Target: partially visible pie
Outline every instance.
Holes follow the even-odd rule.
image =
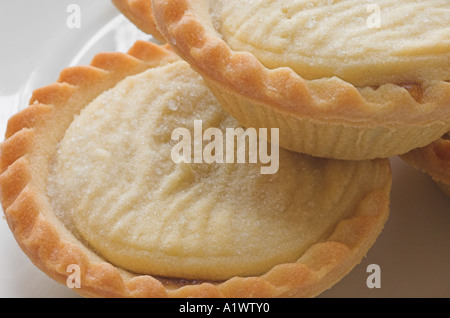
[[[194,69],[201,74],[224,108],[243,125],[249,127],[280,127],[280,144],[285,148],[322,157],[355,160],[395,156],[428,144],[438,139],[450,129],[450,28],[449,22],[450,8],[447,0],[425,1],[408,0],[404,1],[380,0],[369,3],[355,0],[339,1],[302,1],[278,0],[274,1],[202,0],[152,0],[152,14],[147,17],[154,20],[158,31],[182,58],[189,62]],[[139,0],[148,4],[149,0]]]
[[[448,133],[440,139],[424,147],[415,149],[401,156],[403,160],[418,169],[430,175],[432,178],[440,187],[446,195],[450,196],[450,134]]]
[[[83,296],[108,297],[312,297],[331,287],[358,264],[380,233],[388,216],[391,174],[388,160],[344,161],[317,158],[280,149],[278,171],[274,174],[260,174],[261,163],[175,163],[171,155],[175,143],[171,134],[178,128],[185,128],[195,136],[194,122],[201,120],[204,128],[240,128],[239,124],[223,110],[197,73],[165,47],[138,41],[128,54],[104,53],[95,57],[91,65],[64,69],[57,83],[35,91],[28,107],[10,119],[0,155],[1,171],[0,180],[1,200],[7,221],[18,243],[35,265],[58,282],[65,283],[71,273],[68,269],[70,265],[78,265],[81,271],[81,288],[75,290]]]
[[[112,0],[112,2],[122,14],[126,17],[135,25],[142,31],[153,36],[157,40],[161,42],[165,42],[164,38],[160,34],[155,25],[150,1],[134,0]]]

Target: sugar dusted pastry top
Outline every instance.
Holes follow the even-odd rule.
[[[288,66],[305,79],[315,79],[336,76],[356,86],[374,86],[386,83],[421,83],[430,80],[450,80],[450,4],[448,0],[420,1],[416,0],[396,1],[392,0],[362,1],[352,0],[340,1],[320,0],[316,1],[296,0],[253,0],[249,1],[235,0],[208,0],[209,8],[212,18],[211,24],[234,51],[249,51],[269,68]],[[374,23],[377,12],[372,5],[378,5],[380,28]]]
[[[202,119],[204,127],[230,128],[239,126],[236,121],[224,112],[198,75],[184,62],[175,62],[128,78],[111,90],[104,93],[86,107],[70,126],[59,146],[50,177],[48,191],[55,210],[68,226],[99,253],[112,263],[133,272],[188,279],[222,280],[235,276],[261,274],[277,264],[296,261],[311,245],[328,237],[339,221],[352,215],[361,201],[375,189],[384,187],[389,169],[385,161],[344,162],[320,159],[280,150],[280,169],[275,175],[261,175],[259,164],[176,164],[171,159],[171,150],[175,143],[171,138],[172,131],[180,126],[192,130],[194,119]]]
[[[205,116],[205,126],[233,125],[211,104],[205,108],[211,97],[196,75],[166,46],[160,46],[139,40],[126,54],[114,52],[96,54],[90,65],[65,68],[56,83],[34,90],[29,106],[9,119],[4,141],[0,146],[0,195],[5,218],[20,247],[34,264],[51,278],[62,284],[74,279],[70,267],[79,266],[80,287],[74,290],[81,295],[92,297],[313,297],[334,285],[360,262],[381,232],[388,216],[391,174],[388,160],[349,162],[316,159],[298,154],[291,158],[281,155],[280,168],[277,175],[268,175],[252,174],[253,170],[244,166],[184,165],[175,167],[166,160],[167,156],[154,147],[168,148],[168,128],[192,124],[192,119]],[[296,213],[287,213],[297,204],[303,208],[299,213],[309,225],[292,241],[280,246],[285,252],[294,254],[301,235],[304,251],[295,261],[277,264],[261,275],[237,277],[217,282],[192,280],[185,277],[160,277],[130,270],[140,266],[156,273],[162,268],[173,274],[184,271],[197,275],[188,268],[196,262],[205,268],[220,253],[241,250],[257,243],[253,232],[255,216],[262,213],[260,220],[273,230],[281,223],[290,230],[277,234],[284,237],[295,232],[296,225],[287,224],[295,219]],[[220,258],[221,264],[201,273],[209,276],[231,270],[234,261],[247,269],[249,265],[264,266],[251,261],[265,259],[268,263],[284,253],[265,244],[271,233],[267,231],[260,239],[260,249],[249,254]],[[220,240],[228,243],[236,237],[242,244],[227,248],[209,240],[201,250],[183,234],[195,233],[202,242],[207,235],[212,239],[214,227],[203,231],[201,224],[220,220],[219,214],[235,216],[219,224],[244,231],[231,234],[221,231]],[[217,207],[228,199],[231,208],[241,203],[249,193],[253,198],[232,213],[224,209],[208,209],[208,203]],[[167,205],[158,211],[141,209],[146,204],[151,205],[150,199],[159,197]],[[196,218],[199,222],[176,222],[189,215],[193,206],[201,207]],[[288,205],[283,214],[267,210],[272,207],[281,208]],[[336,212],[338,221],[328,227],[322,220],[332,220]],[[191,188],[206,193],[199,201]],[[321,237],[318,241],[307,242],[307,235]],[[252,206],[261,207],[263,202],[268,205],[260,210],[247,210]],[[155,233],[149,232],[161,225],[166,231]],[[152,245],[152,237],[165,245]],[[89,177],[93,185],[84,187]],[[278,174],[283,177],[283,182],[276,181]],[[269,192],[265,181],[272,182]],[[303,194],[294,197],[297,188]],[[168,172],[165,178],[158,172]],[[210,246],[220,246],[219,252]],[[211,217],[204,221],[208,211]],[[246,182],[241,177],[244,170]],[[93,125],[80,127],[84,123]]]

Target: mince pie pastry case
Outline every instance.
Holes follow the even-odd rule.
[[[418,147],[424,146],[439,138],[449,130],[450,112],[449,107],[450,77],[448,1],[419,2],[412,0],[400,3],[390,0],[377,1],[380,17],[380,27],[373,27],[367,20],[368,5],[360,1],[243,1],[177,1],[155,0],[152,4],[152,12],[157,29],[181,57],[188,61],[204,78],[225,109],[246,127],[280,127],[280,145],[289,149],[321,157],[352,160],[384,158],[401,154]]]
[[[113,1],[115,6],[79,2],[87,18],[80,30],[72,29],[48,42],[71,45],[73,52],[61,45],[61,62],[36,51],[32,66],[22,66],[24,78],[32,67],[40,78],[22,81],[15,98],[7,99],[14,107],[2,121],[5,136],[1,158],[1,190],[5,229],[10,235],[1,245],[10,262],[1,266],[14,278],[5,281],[7,289],[17,296],[45,291],[50,295],[101,297],[346,297],[445,296],[445,269],[450,262],[445,250],[448,240],[448,150],[448,61],[439,57],[449,53],[446,33],[434,35],[443,45],[433,47],[433,41],[421,43],[422,47],[399,49],[439,52],[435,57],[408,61],[393,71],[387,56],[385,66],[374,72],[373,82],[351,76],[373,70],[378,61],[363,61],[351,70],[339,65],[333,70],[316,68],[299,77],[286,67],[264,66],[248,53],[226,56],[231,50],[201,32],[205,12],[210,13],[214,31],[234,26],[229,17],[238,19],[233,2],[211,1],[170,1]],[[192,131],[194,120],[202,119],[204,128],[259,127],[289,126],[289,131],[280,130],[280,167],[274,175],[262,175],[259,164],[177,164],[170,160],[170,133],[179,126]],[[69,264],[78,264],[82,270],[82,288],[73,293],[65,287]],[[371,263],[380,265],[382,289],[371,289],[366,285]],[[311,28],[325,12],[318,11],[313,17],[288,17]],[[402,111],[389,109],[396,103],[404,103],[409,117],[396,118]],[[383,146],[383,137],[393,141],[387,148],[366,145],[375,138]],[[297,110],[288,98],[289,94],[306,102]],[[262,101],[257,88],[265,84],[269,100]],[[413,63],[431,72],[416,72],[408,65]],[[286,16],[298,9],[293,5],[282,9]],[[214,79],[207,73],[208,62],[217,72]],[[403,74],[396,84],[390,72]],[[302,133],[315,137],[309,141],[298,137]],[[238,77],[224,78],[223,69]],[[346,80],[329,77],[330,70]],[[281,97],[287,104],[270,104]],[[186,47],[201,38],[204,44]],[[227,65],[214,64],[219,60],[230,61]],[[374,103],[383,115],[374,114]],[[247,32],[243,24],[238,38]],[[14,60],[13,48],[6,56]],[[363,122],[370,112],[371,123]],[[240,83],[233,88],[223,83]],[[407,287],[413,279],[418,286]],[[203,5],[214,6],[205,11]]]

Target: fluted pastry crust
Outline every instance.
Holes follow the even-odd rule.
[[[280,144],[285,148],[317,156],[353,160],[387,157],[405,153],[415,148],[424,146],[437,139],[450,129],[450,82],[440,79],[419,83],[387,83],[373,87],[357,87],[336,77],[306,80],[286,66],[268,70],[252,53],[232,50],[215,29],[209,11],[207,1],[174,0],[152,0],[153,14],[158,30],[179,55],[187,61],[202,75],[225,109],[233,115],[243,126],[280,128]]]
[[[114,53],[103,53],[96,56],[90,66],[81,66],[64,69],[56,83],[35,91],[27,108],[15,115],[9,120],[5,140],[2,144],[0,161],[1,167],[0,184],[1,200],[6,219],[19,245],[37,267],[57,281],[64,284],[71,273],[66,271],[69,265],[78,264],[81,270],[81,288],[75,290],[82,295],[93,297],[307,297],[314,296],[333,285],[361,260],[380,233],[387,218],[391,180],[388,160],[380,160],[374,163],[383,173],[377,176],[385,180],[382,186],[375,188],[363,198],[350,218],[341,221],[328,238],[311,246],[295,263],[277,265],[261,276],[245,277],[236,277],[223,282],[197,282],[174,279],[161,279],[147,275],[134,274],[117,267],[98,256],[96,252],[76,238],[56,217],[48,198],[47,184],[51,161],[58,145],[75,116],[89,103],[103,92],[113,87],[127,76],[139,73],[153,67],[179,60],[169,49],[145,42],[137,42],[128,54]]]

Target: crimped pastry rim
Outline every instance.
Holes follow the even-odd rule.
[[[332,123],[353,124],[363,127],[374,127],[380,125],[388,127],[403,124],[426,125],[435,122],[443,122],[450,127],[450,108],[450,81],[436,81],[428,83],[428,87],[417,95],[415,83],[403,83],[403,86],[387,83],[377,88],[369,87],[358,88],[336,77],[316,80],[305,80],[290,68],[282,67],[271,70],[267,68],[251,53],[234,51],[219,37],[208,32],[202,21],[196,18],[190,7],[190,0],[151,0],[152,12],[158,31],[179,55],[187,61],[204,77],[236,95],[259,104],[263,104],[279,111],[303,118],[321,120]],[[366,100],[364,91],[370,91],[378,96],[377,100],[382,100],[382,103],[376,103]],[[135,0],[145,2],[150,0]],[[388,94],[385,98],[379,97]],[[424,107],[426,103],[429,107]]]
[[[46,128],[65,114],[73,119],[73,114],[67,108],[73,104],[81,104],[80,109],[87,105],[86,96],[93,98],[104,90],[106,85],[112,87],[126,76],[139,73],[146,69],[179,59],[165,46],[158,46],[148,42],[138,41],[128,53],[103,53],[96,56],[90,66],[78,66],[65,69],[56,83],[34,91],[28,107],[15,115],[9,120],[5,140],[1,145],[0,166],[0,192],[3,209],[9,226],[18,244],[34,264],[49,276],[60,283],[65,284],[68,277],[67,265],[78,264],[81,269],[81,289],[74,290],[81,295],[92,297],[224,297],[313,297],[330,287],[350,271],[363,257],[381,232],[389,212],[389,195],[391,184],[391,172],[388,160],[378,160],[386,171],[386,184],[381,188],[373,191],[364,198],[352,218],[341,221],[327,240],[312,245],[296,263],[278,265],[260,277],[236,277],[224,282],[217,283],[207,282],[191,284],[177,280],[162,280],[146,275],[136,275],[118,268],[103,260],[71,234],[53,214],[46,191],[47,174],[35,167],[48,167],[49,158],[43,158],[47,147],[54,148],[55,140],[51,141],[53,136]],[[34,144],[39,139],[39,145]]]

